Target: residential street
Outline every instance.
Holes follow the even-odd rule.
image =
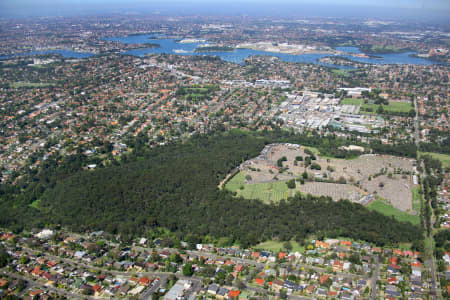
[[[371,278],[370,277],[372,289],[371,296],[371,300],[376,300],[377,292],[377,281],[379,274],[380,262],[380,258],[378,255],[376,258],[376,264],[375,269]]]
[[[30,280],[27,278],[23,276],[19,275],[15,273],[12,273],[2,270],[1,273],[13,278],[20,279],[21,279],[27,282],[28,287],[36,287],[54,292],[60,295],[64,295],[70,299],[76,298],[77,299],[87,299],[94,300],[97,298],[88,296],[84,296],[77,294],[68,292],[62,289],[53,287],[52,286],[48,286],[35,281]]]
[[[428,267],[430,271],[431,277],[431,294],[434,300],[438,300],[437,294],[436,279],[436,275],[434,263],[434,258],[432,257],[430,258],[428,258],[425,262]]]

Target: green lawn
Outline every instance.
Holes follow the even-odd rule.
[[[405,243],[399,243],[399,245],[395,248],[398,248],[404,250],[413,250],[411,249],[412,243],[408,243],[404,242]]]
[[[400,221],[406,221],[416,225],[420,224],[420,217],[417,215],[411,215],[396,208],[388,204],[381,200],[377,199],[367,206],[366,207],[370,210],[374,210],[388,216],[394,216],[394,218]]]
[[[278,202],[282,199],[286,199],[290,196],[294,196],[295,190],[289,191],[285,181],[283,181],[268,183],[263,183],[247,184],[245,179],[246,173],[244,172],[239,172],[226,184],[225,188],[233,192],[237,192],[237,196],[241,196],[247,199],[259,199],[267,203],[271,201]]]
[[[46,69],[53,68],[55,65],[55,63],[51,63],[49,64],[34,64],[30,66],[37,69]]]
[[[416,186],[412,189],[413,199],[412,205],[414,210],[418,214],[420,214],[421,204],[423,200],[422,196],[423,195],[419,194],[420,187],[418,186]]]
[[[315,156],[319,156],[320,154],[320,152],[317,148],[309,146],[304,146],[305,149],[309,149]]]
[[[358,106],[362,103],[362,99],[345,98],[341,101],[342,106],[343,105],[353,105]]]
[[[283,246],[284,242],[272,240],[270,240],[259,244],[254,247],[256,249],[261,249],[273,252],[276,252],[283,249],[284,248]],[[290,242],[292,246],[292,251],[295,252],[299,252],[301,253],[305,251],[304,247],[300,246],[296,241],[292,240]]]
[[[363,99],[344,98],[341,102],[341,104],[352,105],[358,106],[361,105],[361,113],[372,114],[376,114],[376,110],[377,110],[379,105],[375,104],[365,104],[363,100]],[[389,105],[382,105],[382,106],[385,111],[392,112],[401,112],[406,113],[410,111],[413,107],[410,102],[389,101]],[[372,112],[368,112],[367,109],[372,109]]]
[[[449,167],[450,165],[450,155],[443,154],[439,153],[427,152],[419,152],[419,155],[430,155],[434,158],[440,160],[442,163],[443,167]]]
[[[30,204],[29,205],[29,206],[38,210],[40,210],[39,206],[40,202],[40,199],[34,201]]]
[[[349,75],[349,70],[335,69],[333,69],[332,72],[333,73],[339,76],[343,76],[348,77]]]
[[[384,110],[386,111],[393,112],[409,112],[413,107],[410,102],[405,102],[389,101],[389,105],[382,105]],[[374,114],[379,105],[375,104],[364,104],[363,103],[362,108],[366,109],[368,108],[372,108]]]
[[[13,88],[30,87],[45,87],[53,85],[52,83],[40,83],[22,82],[13,82],[15,83],[10,83],[10,86]]]
[[[426,235],[424,242],[425,249],[425,253],[427,257],[431,257],[433,255],[433,251],[434,243],[433,237],[427,237]]]
[[[236,174],[226,183],[225,188],[231,191],[235,191],[239,190],[240,186],[246,185],[245,184],[245,176],[246,176],[245,172],[239,172]]]
[[[206,88],[186,88],[186,91],[187,89],[189,93],[196,94],[203,94],[208,92],[210,90]]]

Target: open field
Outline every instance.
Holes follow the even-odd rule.
[[[278,202],[282,199],[286,199],[290,196],[295,195],[293,190],[290,191],[287,186],[285,181],[280,181],[261,183],[247,183],[245,177],[248,174],[245,172],[239,172],[226,184],[225,188],[233,192],[237,192],[237,196],[241,196],[247,199],[259,199],[267,203],[272,202]]]
[[[440,160],[442,163],[443,167],[450,167],[450,155],[443,154],[439,153],[427,152],[419,152],[419,155],[430,155],[434,158]]]
[[[22,82],[15,82],[10,84],[12,88],[31,87],[29,88],[42,87],[52,86],[54,84],[50,83],[40,83]]]
[[[237,191],[242,186],[246,183],[246,178],[245,180],[246,173],[244,172],[239,172],[233,176],[226,184],[226,188],[231,191]]]
[[[349,70],[335,69],[333,69],[332,72],[333,73],[340,76],[345,76],[345,77],[349,76]]]
[[[362,104],[363,100],[361,99],[348,98],[344,98],[341,102],[340,104],[343,105],[353,105],[358,106]]]
[[[386,111],[393,112],[404,112],[406,113],[413,109],[411,103],[407,102],[389,101],[389,105],[382,105],[384,110]],[[373,109],[373,113],[375,113],[379,105],[373,104],[363,104],[362,107],[366,109],[368,108],[372,108]]]
[[[419,194],[420,187],[419,186],[415,186],[412,190],[413,199],[412,204],[414,211],[416,211],[416,214],[419,215],[420,213],[421,206],[423,201],[423,198],[421,194]]]
[[[416,225],[420,224],[420,217],[417,215],[412,215],[405,212],[403,212],[388,204],[381,200],[377,199],[371,203],[367,206],[368,209],[377,211],[383,214],[388,216],[392,216],[396,219],[400,221],[404,221],[409,222]]]
[[[284,242],[272,240],[258,244],[253,248],[257,249],[261,249],[269,251],[276,252],[284,248],[283,243],[284,245]],[[295,252],[302,252],[304,251],[304,247],[300,246],[296,241],[292,240],[291,239],[290,243],[292,246],[292,251]]]
[[[360,106],[361,104],[361,113],[372,114],[376,114],[376,110],[377,110],[379,105],[375,104],[366,104],[363,99],[344,98],[341,102],[342,105],[351,105]],[[410,102],[389,101],[389,105],[382,105],[383,109],[388,112],[397,112],[406,113],[410,111],[413,107]],[[372,109],[372,112],[367,111]]]
[[[412,250],[412,243],[401,243],[395,248],[398,248],[404,250]]]

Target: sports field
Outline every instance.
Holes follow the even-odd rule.
[[[412,215],[402,211],[388,204],[381,200],[377,199],[371,203],[367,206],[366,206],[368,209],[377,211],[383,214],[388,216],[392,216],[399,221],[404,221],[409,222],[416,225],[420,224],[420,217],[417,215]]]
[[[357,106],[361,105],[361,113],[370,114],[376,114],[376,110],[378,109],[379,105],[375,104],[365,104],[363,99],[344,98],[341,102],[341,104],[349,105],[353,105]],[[399,112],[406,113],[410,111],[413,107],[410,102],[389,101],[389,105],[382,105],[383,109],[388,112]],[[372,112],[368,112],[367,109],[372,110]]]
[[[353,105],[357,106],[361,105],[362,101],[362,99],[346,98],[345,98],[341,101],[341,105]]]

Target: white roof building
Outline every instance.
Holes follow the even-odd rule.
[[[47,239],[51,238],[54,234],[55,233],[51,230],[49,229],[45,229],[43,230],[37,234],[35,236],[40,239]]]

